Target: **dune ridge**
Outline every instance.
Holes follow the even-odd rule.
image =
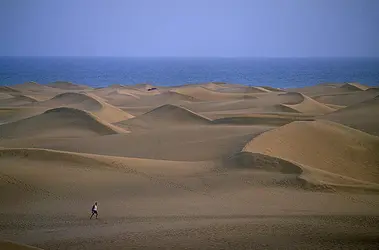
[[[62,108],[57,108],[48,110],[42,114],[34,116],[14,122],[0,125],[0,138],[5,139],[32,137],[76,137],[100,135],[106,135],[120,133],[126,133],[126,131],[122,129],[103,121],[102,121],[88,112],[72,108],[60,107]]]

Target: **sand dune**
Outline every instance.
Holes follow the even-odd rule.
[[[77,137],[103,135],[108,135],[123,132],[127,132],[123,130],[100,120],[89,113],[84,111],[71,108],[57,108],[49,110],[42,114],[11,123],[0,125],[0,138],[4,139],[32,137]]]
[[[336,123],[324,121],[314,121],[310,122],[294,122],[262,134],[247,144],[243,150],[245,152],[259,153],[283,159],[302,166],[306,170],[312,172],[312,168],[332,173],[339,176],[343,181],[343,176],[359,181],[379,184],[379,169],[377,168],[379,161],[379,156],[377,152],[379,149],[379,138],[365,133]]]
[[[173,127],[180,126],[191,126],[211,124],[211,120],[182,107],[169,104],[166,104],[137,117],[130,119],[123,123],[124,125],[132,127],[154,128],[157,126],[169,126]]]
[[[58,81],[51,83],[45,85],[54,88],[56,88],[64,90],[88,90],[92,89],[91,87],[84,85],[75,84],[70,82],[61,81]]]
[[[303,94],[296,92],[289,92],[284,94],[280,94],[280,96],[289,97],[291,100],[288,101],[283,103],[284,106],[292,109],[302,113],[315,114],[322,114],[329,113],[334,111],[336,110],[316,101],[313,99]]]
[[[70,93],[66,93],[60,94],[51,99],[47,101],[41,102],[35,105],[36,106],[48,107],[52,108],[57,107],[69,107],[73,108],[80,109],[91,112],[102,120],[111,123],[117,122],[128,119],[133,117],[133,116],[124,111],[109,104],[99,97],[91,93]]]
[[[379,136],[379,95],[373,98],[345,108],[340,109],[334,112],[324,116],[322,118],[343,124],[350,127],[360,130],[373,135]]]

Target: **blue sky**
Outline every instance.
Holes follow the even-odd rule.
[[[140,57],[298,57],[379,57],[379,0],[117,0],[0,0],[0,56],[117,56]]]

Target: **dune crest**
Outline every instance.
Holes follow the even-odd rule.
[[[0,125],[0,138],[5,139],[31,137],[80,137],[100,135],[106,135],[120,133],[126,133],[126,131],[122,129],[103,121],[102,121],[88,112],[71,108],[62,107],[49,110],[39,115],[34,116],[14,122]]]
[[[294,122],[264,133],[250,141],[244,148],[243,152],[259,153],[283,159],[301,165],[312,173],[312,169],[317,169],[339,175],[358,180],[379,184],[379,169],[377,168],[379,161],[379,155],[376,153],[379,149],[379,138],[365,133],[336,123],[321,120],[317,121]]]

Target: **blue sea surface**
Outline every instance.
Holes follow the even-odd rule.
[[[56,81],[65,81],[97,87],[103,87],[113,84],[122,84],[127,85],[139,83],[148,83],[160,86],[169,86],[193,83],[216,82],[223,82],[243,84],[252,86],[265,85],[282,88],[303,87],[328,82],[359,82],[366,85],[379,86],[379,59],[372,58],[280,58],[276,59],[271,58],[139,58],[77,57],[0,57],[0,85],[12,85],[32,81],[44,84]]]

